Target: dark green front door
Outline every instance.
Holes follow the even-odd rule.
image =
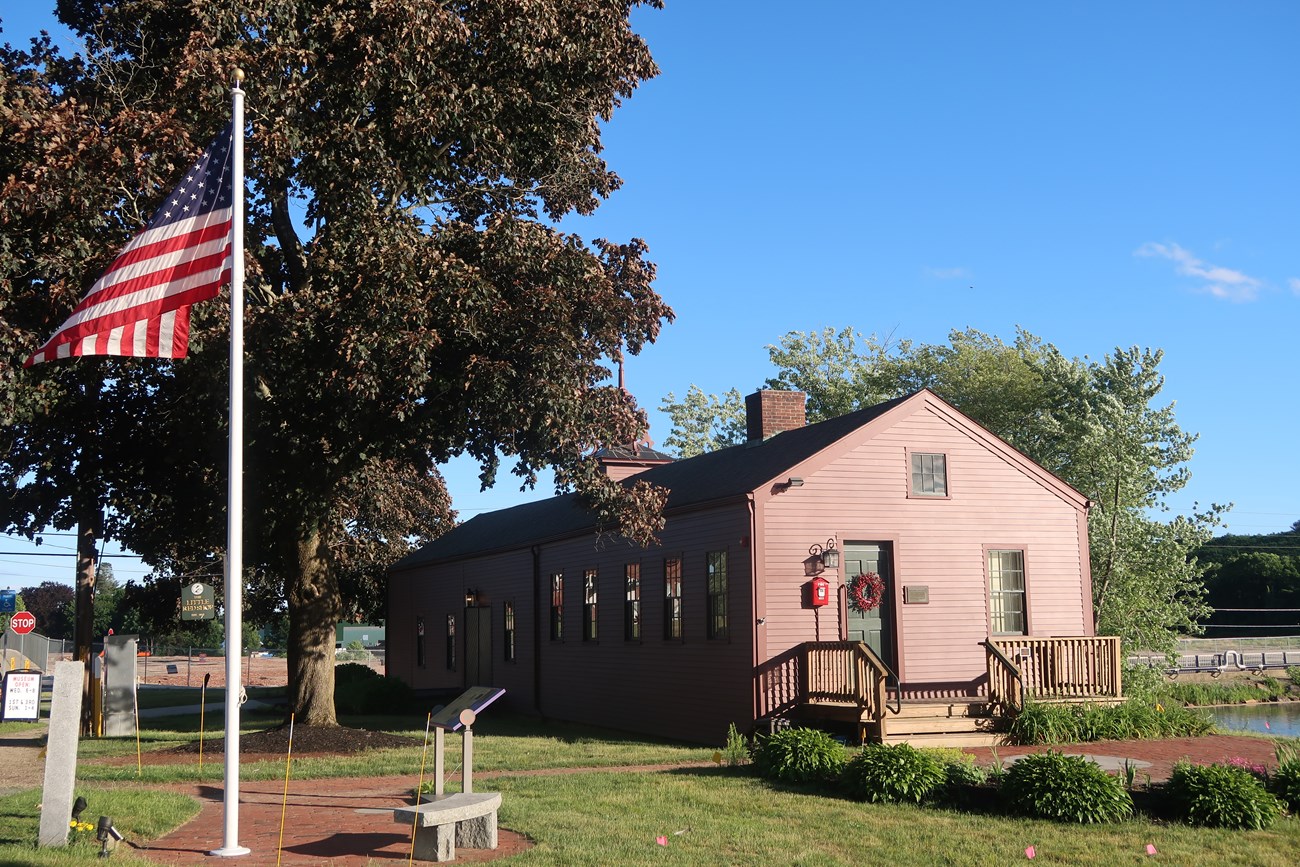
[[[844,550],[844,578],[846,585],[850,585],[857,576],[873,571],[881,577],[885,589],[881,605],[869,611],[860,611],[849,604],[847,614],[847,639],[866,642],[890,668],[895,668],[895,643],[892,631],[892,608],[894,592],[890,551],[888,543],[846,543]]]

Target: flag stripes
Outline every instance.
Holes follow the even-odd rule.
[[[188,347],[190,305],[216,296],[222,284],[229,280],[231,271],[232,175],[229,157],[233,128],[229,127],[209,147],[153,216],[145,230],[133,238],[80,302],[58,331],[23,363],[25,367],[57,358],[93,355],[170,358],[185,358]]]

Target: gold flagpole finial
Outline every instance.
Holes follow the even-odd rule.
[[[232,68],[232,76],[236,87],[239,87],[245,79],[245,72],[239,67]]]

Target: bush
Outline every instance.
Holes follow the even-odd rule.
[[[1120,821],[1133,813],[1132,800],[1119,778],[1105,773],[1098,765],[1079,756],[1070,756],[1055,752],[1026,755],[1013,764],[1002,782],[1002,794],[1012,810],[1025,815],[1062,821],[1085,823],[1102,823]]]
[[[751,760],[749,746],[745,738],[739,732],[735,724],[730,723],[725,746],[721,752],[723,760],[730,767],[736,767],[747,763]]]
[[[845,752],[842,746],[825,732],[806,728],[794,728],[759,737],[753,760],[757,771],[763,778],[792,783],[801,783],[832,780],[838,776],[845,762]]]
[[[335,682],[336,688],[342,684],[350,684],[364,682],[377,679],[383,677],[378,672],[366,665],[355,663],[346,663],[335,666]]]
[[[1176,765],[1166,788],[1166,792],[1179,817],[1194,825],[1258,830],[1268,827],[1282,812],[1282,803],[1266,790],[1261,781],[1244,769],[1216,764],[1199,766],[1181,762]]]
[[[340,714],[360,714],[399,713],[410,709],[414,704],[414,693],[408,685],[398,677],[385,677],[362,665],[349,664],[337,666],[334,697],[336,712]],[[344,669],[350,669],[340,679],[338,672]],[[364,676],[354,669],[368,672]]]
[[[1285,670],[1288,679],[1295,685],[1300,686],[1300,666],[1288,666]]]
[[[948,785],[981,785],[989,780],[989,772],[978,765],[974,756],[956,747],[922,747],[923,752],[936,758],[943,767]]]
[[[1213,729],[1213,723],[1204,713],[1173,703],[1166,704],[1137,699],[1132,699],[1120,705],[1070,705],[1027,702],[1025,708],[1012,721],[1009,734],[1014,743],[1026,745],[1075,743],[1107,739],[1150,739],[1201,735]]]
[[[1300,759],[1293,756],[1280,762],[1278,767],[1269,780],[1269,787],[1273,794],[1283,801],[1292,812],[1300,811]]]
[[[844,767],[841,779],[848,793],[859,800],[893,803],[900,802],[921,803],[929,798],[947,782],[944,764],[935,756],[904,743],[867,746]]]

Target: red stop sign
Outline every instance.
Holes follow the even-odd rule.
[[[13,614],[10,620],[10,629],[17,634],[26,634],[32,632],[36,625],[35,617],[29,612],[24,611]]]

